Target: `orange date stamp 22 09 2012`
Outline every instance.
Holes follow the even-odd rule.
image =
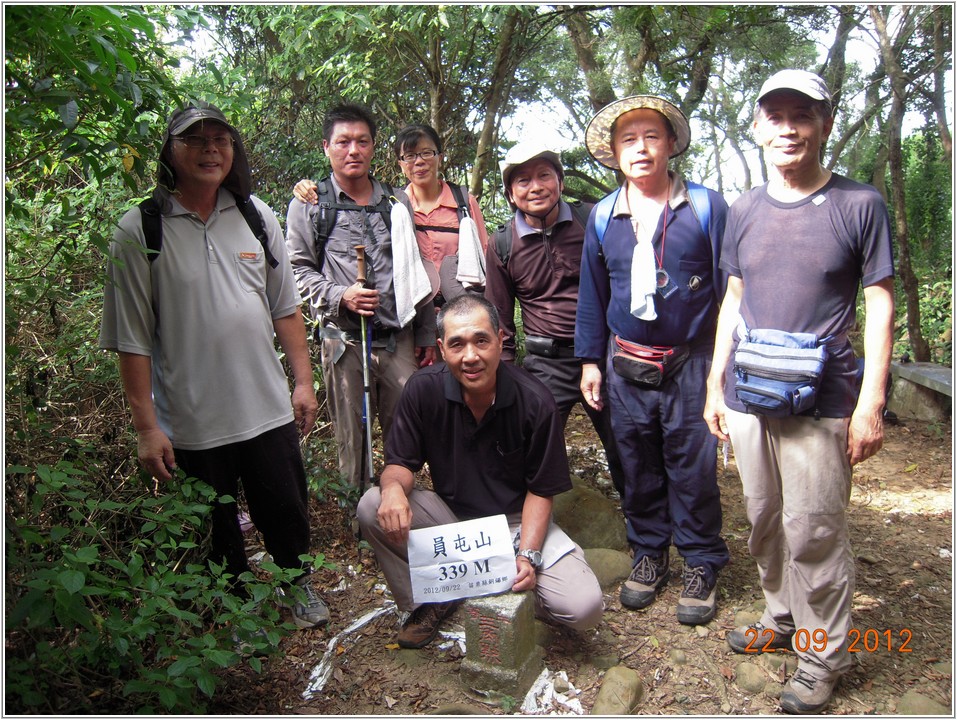
[[[909,653],[913,651],[909,646],[912,638],[912,631],[906,628],[902,628],[896,631],[871,629],[861,630],[852,627],[848,633],[845,648],[846,652],[853,653],[867,652],[872,653],[883,651],[890,652]],[[823,652],[828,646],[828,634],[826,630],[819,628],[812,630],[801,628],[794,633],[792,644],[794,649],[799,652]],[[758,629],[750,626],[745,632],[750,641],[744,649],[744,653],[769,653],[782,648],[774,630],[767,628]]]

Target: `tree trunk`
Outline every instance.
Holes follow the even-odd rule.
[[[512,7],[509,12],[502,26],[499,44],[492,70],[491,88],[488,100],[484,109],[484,123],[477,142],[475,158],[470,180],[470,191],[477,198],[481,196],[483,179],[492,160],[491,155],[494,148],[494,141],[501,112],[509,97],[514,79],[513,52],[520,27],[525,25],[522,7]]]
[[[952,136],[947,123],[945,91],[947,86],[946,73],[949,55],[949,48],[945,40],[945,26],[947,26],[947,36],[952,33],[950,14],[942,7],[936,7],[932,13],[933,29],[933,39],[935,62],[933,96],[933,103],[942,145],[946,155],[946,162],[949,167],[952,163]]]
[[[558,9],[564,11],[564,24],[569,34],[569,38],[575,50],[579,65],[584,76],[592,109],[597,111],[617,99],[611,83],[610,77],[603,63],[595,56],[594,49],[597,43],[588,18],[587,11],[574,9],[570,6],[558,6]]]
[[[886,20],[879,6],[867,6],[877,33],[884,65],[892,86],[892,101],[888,121],[888,159],[891,178],[891,199],[894,210],[896,238],[898,247],[898,271],[905,297],[908,334],[915,361],[931,361],[930,348],[921,331],[918,283],[912,267],[906,209],[902,144],[901,139],[903,122],[906,106],[908,81],[894,53],[894,46],[888,34]],[[901,37],[909,35],[911,24],[908,9],[902,9],[904,17],[900,25]]]

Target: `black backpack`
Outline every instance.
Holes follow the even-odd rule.
[[[162,248],[163,240],[163,232],[161,210],[155,199],[151,197],[139,203],[142,226],[147,248],[153,251],[147,256],[151,264],[157,259]],[[262,217],[250,199],[241,198],[234,193],[236,204],[250,229],[262,245],[267,263],[273,268],[278,267],[278,262],[268,248],[268,242]]]
[[[493,240],[495,251],[504,266],[507,267],[512,246],[514,217],[508,221],[503,225],[499,226],[495,233]],[[580,200],[573,200],[571,201],[566,201],[571,207],[574,217],[584,229],[587,225],[590,208],[586,208]]]
[[[332,184],[330,178],[326,177],[318,183],[317,190],[319,211],[314,217],[315,239],[318,262],[318,268],[320,272],[324,263],[324,252],[328,239],[336,224],[339,210],[362,211],[365,222],[366,230],[371,242],[375,243],[375,236],[367,218],[368,213],[377,212],[382,216],[387,228],[391,233],[391,210],[394,203],[391,197],[394,193],[393,187],[385,183],[381,183],[384,192],[376,206],[335,202]]]
[[[458,218],[460,223],[466,217],[471,217],[468,204],[467,193],[463,186],[457,185],[452,183],[448,183],[457,205],[457,210]],[[415,224],[416,230],[427,231],[450,232],[452,228],[441,226],[432,226]]]

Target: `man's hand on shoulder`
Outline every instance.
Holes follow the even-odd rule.
[[[293,191],[295,198],[301,202],[316,205],[318,204],[317,184],[312,179],[301,179],[295,186]]]

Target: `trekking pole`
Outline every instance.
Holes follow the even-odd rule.
[[[360,478],[360,498],[365,491],[365,483],[367,478],[371,487],[373,474],[373,465],[371,420],[371,393],[369,360],[368,332],[366,316],[360,314],[362,353],[363,385],[364,393],[362,418],[365,436],[365,469]],[[364,245],[355,245],[357,256],[357,281],[363,288],[367,284]]]

